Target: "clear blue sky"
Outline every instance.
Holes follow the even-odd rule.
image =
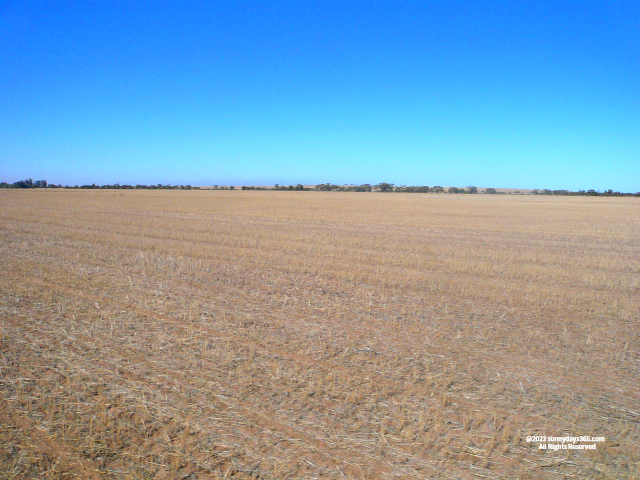
[[[341,1],[279,0],[206,2],[172,1],[12,1],[0,1],[0,181],[12,182],[29,177],[62,184],[103,183],[222,185],[244,185],[390,182],[394,184],[498,187],[640,191],[640,1],[606,1]]]

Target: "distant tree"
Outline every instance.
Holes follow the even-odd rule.
[[[349,188],[350,191],[359,192],[371,192],[373,187],[369,184],[362,184],[364,185],[360,185],[354,186]]]
[[[34,188],[34,184],[32,179],[30,177],[29,179],[23,180],[16,182],[13,184],[14,188]]]
[[[381,192],[390,192],[394,190],[394,184],[389,183],[385,182],[382,182],[374,187]]]
[[[449,187],[447,191],[447,192],[451,194],[455,194],[460,193],[460,190],[456,187]]]
[[[332,191],[337,189],[337,186],[329,183],[322,183],[324,184],[319,184],[315,186],[315,190],[324,191]]]
[[[467,189],[467,193],[472,194],[477,194],[478,192],[478,188],[475,186],[468,186]]]
[[[497,190],[494,188],[487,188],[485,191],[486,194],[497,194]]]

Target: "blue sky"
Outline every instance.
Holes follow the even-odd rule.
[[[40,1],[0,1],[0,181],[13,182],[27,177],[65,184],[95,183],[241,185],[390,182],[394,184],[498,187],[640,191],[640,2],[593,1],[515,2],[485,1],[246,1],[204,2],[174,1]]]

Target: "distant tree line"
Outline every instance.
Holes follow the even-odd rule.
[[[481,192],[478,187],[470,185],[465,188],[455,187],[450,187],[446,189],[441,186],[396,186],[392,183],[382,182],[376,185],[365,184],[361,185],[336,185],[328,183],[320,184],[315,186],[315,190],[320,191],[381,192],[422,193],[476,194],[480,194],[505,195],[505,192],[498,192],[496,188],[486,188]],[[625,193],[611,190],[611,189],[601,192],[591,189],[586,191],[580,190],[575,192],[567,190],[560,190],[536,189],[530,192],[534,195],[561,195],[584,196],[635,196],[640,197],[640,192],[634,193]],[[520,191],[516,190],[514,194],[522,194]]]
[[[53,188],[53,186],[49,184],[46,180],[38,180],[34,182],[30,177],[29,179],[16,182],[12,184],[5,182],[0,182],[0,188],[45,188],[50,187],[48,188]]]
[[[487,188],[482,192],[475,186],[469,186],[465,188],[453,187],[446,188],[439,186],[397,186],[391,183],[382,182],[375,185],[368,184],[356,185],[337,185],[329,183],[318,184],[313,188],[306,187],[301,184],[285,186],[277,184],[272,188],[266,187],[242,186],[241,190],[268,190],[291,191],[311,191],[368,192],[432,193],[467,194],[506,194],[493,188]],[[34,188],[45,188],[52,189],[56,188],[75,189],[138,189],[161,190],[198,190],[202,188],[189,185],[141,185],[116,184],[96,185],[97,184],[75,186],[50,184],[45,180],[34,180],[30,178],[10,184],[6,182],[0,182],[0,188],[17,188],[21,189]],[[634,193],[621,192],[610,189],[600,192],[594,189],[573,191],[565,190],[533,189],[530,194],[535,195],[582,196],[603,196],[612,197],[633,196],[640,197],[640,192]],[[210,189],[217,190],[235,190],[235,186],[221,186],[215,185]],[[519,190],[514,194],[521,194]]]
[[[448,193],[455,194],[477,194],[478,192],[478,188],[474,186],[468,186],[467,188],[449,187],[447,190]]]
[[[628,196],[633,196],[640,197],[640,192],[632,193],[621,192],[610,189],[600,192],[593,189],[587,190],[588,191],[582,190],[575,191],[564,190],[534,189],[530,194],[537,195],[547,195],[570,196],[605,196],[609,197],[613,196],[617,197]]]
[[[369,184],[357,185],[335,185],[328,183],[316,185],[314,190],[323,191],[338,191],[361,192],[389,192],[412,193],[444,193],[445,189],[440,186],[428,187],[430,186],[397,186],[391,183],[384,182],[374,185]],[[448,193],[478,193],[477,187],[471,186],[466,189],[453,187],[447,190]]]
[[[201,188],[188,185],[164,185],[160,184],[154,185],[141,185],[143,184],[131,185],[125,184],[121,185],[117,183],[112,185],[108,184],[104,185],[91,184],[70,186],[69,185],[53,184],[48,183],[46,180],[40,180],[34,181],[29,178],[29,179],[16,182],[12,184],[5,182],[0,182],[0,188],[44,188],[53,189],[57,188],[72,189],[144,189],[157,190],[161,189],[176,190],[196,190]]]
[[[336,191],[367,192],[371,192],[373,187],[369,184],[357,185],[334,185],[329,183],[325,183],[316,185],[314,189],[317,191]]]
[[[306,188],[301,184],[285,186],[280,186],[279,184],[275,184],[275,185],[272,190],[291,191],[307,191],[311,189],[307,188]]]

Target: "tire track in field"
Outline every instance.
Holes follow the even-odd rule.
[[[147,309],[137,308],[138,312],[144,315],[147,315],[172,324],[177,327],[182,328],[186,328],[184,321],[180,321],[166,315],[160,314]],[[107,297],[75,290],[72,289],[67,291],[67,293],[72,293],[77,295],[84,296],[89,299],[99,299],[107,304],[113,300]],[[316,365],[321,364],[327,368],[333,368],[333,365],[328,365],[321,361],[304,356],[296,358],[286,354],[286,352],[280,352],[291,358],[303,361]],[[477,411],[478,404],[467,402],[461,399],[457,399],[452,396],[451,401],[457,404],[463,405],[467,405]],[[126,307],[126,305],[121,302],[113,301],[113,303],[120,303],[121,305]]]
[[[274,254],[292,259],[287,264],[299,262],[301,257],[309,256],[308,251],[270,248],[264,246],[238,245],[231,242],[217,241],[209,239],[183,239],[177,236],[173,237],[165,237],[155,234],[151,235],[142,233],[120,232],[114,232],[106,228],[102,229],[53,224],[61,228],[96,234],[101,233],[108,233],[116,236],[137,238],[146,241],[166,241],[211,246],[215,245],[221,248],[233,249],[253,252],[258,251]],[[627,296],[624,292],[612,291],[605,286],[575,285],[564,281],[551,284],[544,279],[530,278],[509,278],[509,284],[518,282],[525,286],[533,285],[543,288],[552,288],[556,291],[561,288],[567,291],[583,292],[587,291],[597,294],[607,293],[607,298],[614,298],[620,301],[626,300]],[[435,277],[449,280],[453,278],[475,280],[479,279],[477,273],[452,272],[451,267],[438,260],[439,269],[433,264],[428,270],[430,279]],[[408,266],[400,261],[393,263],[385,262],[384,267],[389,270],[422,274],[426,268]],[[335,246],[336,249],[366,254],[369,250],[356,247]],[[483,274],[482,278],[504,282],[504,274],[497,273],[492,275]],[[357,265],[372,268],[380,267],[384,264],[359,260]],[[37,225],[50,225],[44,222],[11,219],[15,222]],[[300,240],[292,242],[297,244],[321,246],[325,245],[320,241],[311,243]],[[344,252],[339,255],[335,254],[322,256],[331,260],[341,260]],[[530,262],[513,262],[515,264],[536,265]],[[375,249],[374,252],[379,255],[386,251],[382,249]],[[289,267],[280,267],[280,271],[289,271]],[[421,258],[420,254],[410,253],[414,257]],[[434,293],[446,293],[446,291],[435,290]],[[595,269],[581,269],[581,271],[588,272]],[[573,272],[579,265],[572,265]],[[105,242],[113,246],[117,245],[113,242]],[[399,251],[397,257],[404,258]],[[233,238],[230,234],[226,237]],[[611,273],[611,269],[606,272]]]
[[[402,346],[413,354],[414,350],[424,350],[424,344],[414,342],[410,343],[406,341],[408,338],[399,338],[394,332],[391,334],[387,331],[384,344],[388,341],[391,336],[395,337],[395,343],[394,347]],[[315,365],[327,369],[332,369],[342,371],[346,373],[353,370],[345,369],[340,365],[332,364],[327,364],[316,358],[307,357],[298,355],[295,359],[300,362],[310,365]],[[378,328],[360,325],[356,327],[352,324],[349,329],[351,333],[357,332],[361,338],[368,338],[381,334]],[[292,325],[292,321],[282,321],[280,317],[272,314],[260,312],[254,313],[268,319],[274,324],[290,329]],[[548,365],[544,369],[546,378],[551,378],[550,376],[555,370],[556,377],[564,378],[568,381],[566,370],[559,370]],[[393,387],[402,386],[396,382],[390,383],[386,378],[382,378],[374,374],[369,376],[379,383],[388,385]],[[534,371],[539,370],[541,367],[531,364],[530,360],[521,359],[519,363],[527,366]],[[447,342],[449,350],[453,349],[455,352],[456,346],[439,338],[437,343],[441,348]],[[274,346],[270,346],[273,352],[289,358],[294,358],[290,352],[273,350]],[[207,301],[208,299],[202,295],[192,292],[188,292],[188,298],[199,298]],[[111,270],[111,274],[117,276],[126,277],[123,273],[113,269],[102,267],[106,271]],[[148,277],[138,276],[134,276],[139,284],[143,284],[149,281]],[[487,364],[488,358],[496,356],[485,352],[483,355],[483,363]],[[176,292],[176,290],[168,290],[168,293],[173,293],[181,298],[185,296],[185,292]],[[241,296],[244,292],[240,289],[234,287],[233,291],[236,296]],[[526,376],[522,379],[527,387],[531,385],[531,380]],[[510,373],[515,379],[522,375],[514,370]],[[299,328],[303,331],[308,327],[297,321]],[[504,362],[499,365],[503,373],[505,373]],[[148,313],[152,311],[149,310],[142,310],[143,313]],[[341,327],[341,323],[336,323],[337,327]],[[480,352],[476,350],[475,354],[478,355]],[[165,316],[165,320],[170,318]]]
[[[257,412],[256,409],[241,402],[240,401],[239,407],[231,405],[232,409],[239,410],[247,417],[251,418],[255,423],[263,428],[273,429],[274,428],[287,435],[291,438],[296,438],[305,441],[309,446],[310,438],[300,435],[298,431],[285,428],[278,422],[272,422],[270,418],[266,418],[266,422],[264,421],[265,413],[272,416],[276,413],[269,411]],[[159,369],[157,362],[153,362],[148,365],[152,368],[155,373],[165,381],[165,378],[172,377],[174,390],[178,391],[173,395],[179,395],[181,385],[182,385],[184,377],[175,373],[175,370]],[[386,466],[383,460],[369,454],[362,452],[367,457],[361,459],[361,464],[364,465],[373,463],[379,473],[389,472],[388,468],[385,469]],[[354,476],[358,476],[358,471],[354,464],[346,461],[343,465],[344,472]],[[125,354],[123,358],[127,358],[139,364],[143,363],[147,360],[143,357],[132,359],[130,355]],[[409,449],[410,456],[414,458],[414,464],[416,459],[421,461],[418,463],[424,463],[426,459],[422,456],[416,458],[413,453]],[[456,471],[461,474],[463,474],[464,470],[452,466],[447,468],[448,471]],[[354,455],[354,451],[350,449],[348,458],[354,462],[354,459],[359,455]],[[505,457],[503,461],[514,467],[518,465]],[[388,463],[392,468],[399,469],[403,468],[395,464]],[[217,382],[228,388],[233,389],[234,387],[219,381]],[[438,467],[431,465],[432,471],[436,472]],[[322,443],[318,444],[316,441],[312,446],[321,447]],[[438,460],[437,457],[432,461],[437,464]],[[215,409],[208,411],[211,413],[216,413]],[[362,445],[357,445],[355,448],[362,447]],[[31,330],[36,334],[38,330]],[[339,451],[344,455],[343,449]],[[400,448],[399,449],[404,451],[406,449]],[[393,449],[397,449],[396,444]],[[336,460],[335,456],[331,459]],[[498,472],[493,472],[494,474],[498,474]],[[206,410],[202,412],[206,414]],[[451,455],[451,453],[447,454],[444,455]],[[426,465],[429,465],[428,460]],[[344,462],[346,460],[340,459]],[[142,383],[139,379],[138,381]]]
[[[107,304],[111,301],[122,306],[127,307],[124,303],[97,294],[80,291],[66,287],[62,287],[39,279],[33,279],[44,285],[74,295],[83,297],[93,301],[97,299]],[[328,370],[340,369],[349,375],[353,375],[353,372],[338,365],[328,365],[324,362],[313,359],[303,356],[280,351],[283,356],[298,362],[302,361],[308,365],[321,366]],[[276,428],[290,436],[292,435],[292,431],[279,427],[280,423],[271,424],[267,422],[261,421],[261,417],[255,417],[255,413],[261,414],[247,404],[240,404],[240,406],[247,415],[254,414],[254,419],[256,423],[266,428]],[[171,324],[182,329],[186,328],[185,323],[164,315],[145,309],[134,307],[140,314],[149,316]],[[448,395],[449,401],[474,410],[478,410],[478,404],[460,399],[456,399],[453,395]],[[376,381],[390,386],[404,388],[404,385],[398,385],[398,383],[383,377],[378,377],[374,374],[370,376]],[[421,462],[425,461],[424,457],[416,457],[412,450],[401,446],[393,444],[393,448],[402,451],[404,455],[408,455]],[[165,370],[163,375],[173,377],[174,381],[179,384],[183,377],[177,377],[173,370]],[[217,378],[216,382],[231,390],[237,390],[236,387]],[[149,366],[153,370],[158,370],[158,364],[154,362]],[[267,411],[267,419],[271,416],[275,416],[275,412],[271,411]],[[254,343],[248,342],[243,343],[256,347],[255,350],[259,348]],[[267,356],[274,351],[271,349],[266,350]],[[346,462],[345,472],[349,471],[348,462]],[[136,360],[140,362],[145,360],[142,356]],[[503,416],[508,416],[510,412],[504,411]],[[323,431],[327,428],[316,427]],[[304,441],[306,437],[297,437]],[[492,413],[500,413],[493,409]],[[384,468],[377,467],[381,472]],[[367,462],[371,463],[370,458]],[[513,417],[513,411],[510,416]]]
[[[314,367],[322,367],[328,371],[335,370],[340,370],[346,373],[347,376],[353,376],[353,372],[339,365],[328,365],[324,362],[301,355],[279,349],[262,349],[253,342],[241,341],[234,337],[226,337],[232,340],[237,344],[245,345],[251,348],[257,352],[262,351],[266,357],[270,357],[274,353],[291,361]],[[136,308],[140,314],[155,318],[182,329],[186,329],[185,323],[162,314],[157,313],[146,309]],[[108,298],[93,294],[88,294],[71,289],[67,290],[67,287],[60,287],[69,293],[84,296],[90,300],[99,299],[107,303]],[[398,387],[397,382],[390,381],[383,377],[378,377],[373,374],[366,374],[372,377],[372,380],[394,387]],[[217,378],[215,382],[232,391],[238,391],[236,386]],[[401,451],[405,454],[413,454],[410,450],[404,449],[400,446],[393,446]],[[254,413],[261,414],[247,404],[241,404],[250,411]],[[267,414],[272,417],[276,415],[274,411],[267,411]],[[155,361],[151,366],[152,369],[157,370],[157,364]],[[323,431],[327,430],[326,425],[324,428],[316,425],[316,428]],[[211,333],[217,334],[216,330],[206,329]],[[139,363],[144,359],[140,357],[135,360]],[[329,407],[329,399],[323,402]],[[170,370],[171,375],[175,377],[173,370]],[[130,358],[127,354],[122,358]],[[362,446],[356,444],[356,448]],[[201,358],[200,361],[207,361]]]
[[[359,465],[368,465],[375,468],[377,472],[387,475],[391,474],[390,467],[397,470],[406,470],[402,466],[385,461],[361,450],[362,444],[352,445],[350,449],[331,447],[323,440],[300,431],[275,419],[277,412],[263,408],[260,409],[237,398],[216,396],[216,402],[225,406],[230,410],[238,412],[266,431],[275,430],[290,439],[296,441],[300,441],[307,445],[309,453],[321,451],[326,458],[332,463],[338,463],[344,472],[354,477],[359,477],[361,473]],[[150,361],[143,355],[133,358],[125,353],[121,356],[130,362],[147,366],[147,370],[151,370],[158,379],[155,383],[165,385],[164,392],[172,395],[178,403],[185,380],[184,374],[176,373],[175,369],[158,362]],[[215,382],[227,390],[239,392],[237,387],[216,377]],[[142,380],[144,374],[136,374],[136,378],[128,376],[128,380],[137,382],[149,386],[149,381]],[[36,329],[28,327],[22,323],[20,328],[27,328],[37,336],[40,332]],[[213,416],[219,412],[213,407],[208,407],[208,413]],[[171,389],[167,392],[167,379],[171,379]],[[417,474],[406,471],[403,473],[413,476]],[[72,344],[66,347],[77,350]],[[316,428],[326,431],[327,429],[316,426]],[[105,367],[105,374],[110,372]],[[250,428],[246,435],[251,435]],[[201,408],[203,403],[197,403]],[[206,394],[202,391],[203,399]],[[422,463],[426,459],[420,458]]]
[[[167,435],[166,431],[167,409],[178,412],[178,410],[174,408],[162,406],[163,401],[166,403],[166,396],[163,400],[162,394],[167,393],[174,394],[175,392],[169,390],[162,384],[159,388],[156,384],[154,388],[129,374],[120,372],[115,378],[113,373],[115,369],[108,369],[105,361],[101,358],[91,359],[95,361],[86,360],[86,356],[82,355],[83,351],[80,355],[76,355],[76,360],[79,358],[85,361],[72,363],[66,359],[62,359],[58,356],[52,357],[52,359],[56,359],[69,366],[74,370],[80,367],[83,375],[88,376],[94,385],[101,385],[108,390],[113,392],[114,396],[122,395],[123,389],[126,393],[126,399],[130,400],[133,398],[137,405],[144,405],[145,410],[149,413],[149,408],[155,412],[155,424],[153,421],[147,425],[142,421],[145,427],[144,436],[138,432],[139,434],[136,438],[138,445],[144,445],[147,439],[152,438],[147,434],[156,432],[152,437],[160,437],[160,440],[156,439],[155,442],[161,441],[164,437],[169,444],[169,451],[166,455],[177,455],[183,457],[185,456],[178,447],[174,445]],[[220,474],[232,474],[243,479],[256,479],[255,475],[236,469],[228,457],[221,457],[215,458],[216,463],[214,464],[204,462],[192,457],[187,460],[200,470],[215,474],[215,470],[220,470]],[[61,370],[57,368],[51,370],[46,363],[41,362],[48,357],[43,357],[41,351],[26,354],[31,357],[36,361],[27,363],[32,369],[34,365],[40,368],[45,372],[54,371],[68,378],[77,374],[76,372]],[[136,383],[143,386],[148,396],[155,397],[157,404],[155,405],[147,399],[145,395],[141,398],[133,394],[126,381],[130,383]],[[40,335],[39,338],[50,338],[37,329],[32,328],[23,324],[24,316],[16,315],[20,317],[19,333],[12,336],[14,340],[19,338],[21,332],[28,331],[33,334]],[[95,413],[99,405],[95,403],[95,399],[85,399],[85,405],[92,405],[88,412],[85,409],[86,416]],[[45,435],[50,444],[62,446],[67,444],[61,439],[54,439],[53,435]],[[48,343],[49,347],[57,349],[61,345],[56,337],[52,337]],[[39,410],[35,410],[36,414],[47,420],[51,420],[51,414],[46,411],[44,416]],[[23,347],[22,351],[23,355],[30,350],[29,346],[25,344],[25,340],[22,340]],[[71,350],[77,351],[80,350],[73,345],[66,344],[63,346]],[[216,419],[219,419],[220,411],[210,409]],[[47,443],[43,448],[44,453],[51,453]],[[82,460],[91,465],[95,464],[85,456]],[[29,424],[34,424],[34,420],[26,419],[22,418]],[[125,451],[120,454],[124,456],[130,456],[130,452]],[[102,473],[112,472],[111,469],[102,469]],[[36,382],[36,385],[40,385],[37,379],[31,378],[31,382]],[[38,431],[47,429],[47,427],[35,427]],[[189,422],[189,417],[181,416],[185,422]],[[129,410],[127,416],[136,414],[131,410]],[[54,335],[53,330],[49,330],[49,335]],[[172,420],[174,415],[169,415],[168,419]],[[106,403],[107,408],[114,404]],[[5,312],[4,320],[7,320],[7,313]],[[216,406],[224,408],[224,405],[219,404]],[[129,431],[127,439],[131,439]],[[18,419],[16,425],[21,425]],[[219,435],[218,431],[214,429],[215,433]],[[143,466],[148,465],[142,461]],[[63,461],[63,473],[65,463]],[[99,468],[93,468],[99,472]],[[11,317],[17,314],[10,314]],[[147,457],[150,453],[147,450]],[[233,422],[237,425],[237,420]],[[60,450],[64,451],[63,446]],[[36,363],[40,360],[40,364]],[[158,396],[161,400],[157,400]],[[78,458],[77,454],[74,458]],[[69,353],[68,350],[64,353]]]
[[[422,332],[418,328],[411,332],[398,333],[389,328],[383,329],[384,325],[378,326],[369,326],[361,324],[350,324],[348,329],[344,328],[343,322],[337,319],[331,323],[324,322],[321,327],[331,330],[330,326],[337,327],[338,331],[349,334],[353,339],[375,338],[384,333],[383,345],[392,339],[394,352],[400,347],[404,349],[406,353],[415,356],[416,351],[428,356],[437,358],[446,356],[431,354],[425,350],[425,342],[411,341],[411,338],[420,338]],[[254,305],[249,317],[259,316],[275,325],[288,329],[292,328],[294,321],[301,333],[309,329],[305,322],[292,318],[283,321],[279,315],[263,311],[259,305]],[[307,365],[315,365],[352,374],[354,370],[346,369],[341,365],[333,363],[329,364],[320,359],[293,353],[288,351],[273,349],[272,351],[284,357],[295,359]],[[94,292],[102,302],[114,302],[126,308],[134,308],[138,313],[145,314],[180,325],[181,321],[148,309],[116,300],[112,297],[106,297]],[[128,275],[118,270],[107,267],[100,267],[101,270],[110,273],[109,278],[121,277],[124,283],[125,278],[130,281],[135,278],[137,284],[143,285],[149,282],[149,277],[141,275]],[[170,289],[162,286],[164,293],[170,293],[180,298],[196,298],[208,303],[212,300],[199,292]],[[233,298],[243,298],[243,305],[249,305],[255,303],[255,299],[247,296],[245,291],[237,287],[230,287],[222,283],[219,287],[232,291]],[[565,369],[560,369],[552,365],[545,365],[544,370],[547,378],[567,377],[568,373]],[[451,351],[459,351],[459,342],[452,342],[440,337],[437,340],[439,350]],[[370,378],[382,384],[398,387],[405,387],[402,383],[379,376],[372,372]],[[491,365],[496,354],[475,349],[474,354],[481,356],[483,364]],[[541,368],[531,363],[530,359],[521,358],[519,363],[526,363],[535,370]],[[501,363],[493,365],[494,369],[505,371],[505,364]],[[269,288],[261,287],[262,293],[269,292]],[[525,385],[531,384],[530,379],[524,378]],[[514,376],[519,376],[520,371],[513,370]],[[66,269],[69,265],[60,265]],[[200,324],[195,324],[200,328],[204,327]],[[163,284],[170,285],[163,279]],[[214,331],[218,336],[219,331]],[[405,327],[406,331],[411,327]]]
[[[321,362],[327,370],[338,369],[334,367],[340,367],[339,369],[346,371],[348,375],[353,375],[353,371],[346,370],[340,366],[326,364],[317,360],[306,357],[288,353],[283,351],[279,351],[286,357],[295,360],[304,362],[310,365],[317,365]],[[54,289],[61,289],[67,293],[73,294],[84,297],[92,301],[97,299],[107,303],[112,299],[94,294],[90,294],[72,289],[66,289],[69,287],[63,287],[45,282]],[[183,329],[186,328],[185,323],[174,319],[165,315],[161,314],[145,309],[139,309],[141,313],[161,320]],[[383,377],[377,377],[372,374],[373,379],[395,387],[399,386],[396,382],[387,379]],[[36,281],[40,282],[44,285],[46,283],[37,278]],[[266,350],[266,354],[270,354],[273,350]],[[407,450],[398,446],[402,451]],[[250,343],[246,343],[253,346],[256,344]],[[457,403],[470,403],[462,401]],[[399,385],[402,389],[405,385]],[[449,400],[454,401],[453,396]],[[473,405],[477,410],[477,405]],[[507,411],[503,413],[507,416]],[[420,460],[425,460],[421,456]],[[113,303],[119,303],[117,300]],[[410,450],[405,453],[411,453]],[[121,303],[122,306],[127,306]]]
[[[273,353],[308,366],[315,366],[327,370],[340,371],[349,377],[354,375],[353,367],[349,369],[340,364],[331,363],[315,358],[275,348],[271,346],[266,349],[260,349],[269,353]],[[147,309],[122,302],[96,293],[92,293],[96,299],[106,303],[113,302],[118,304],[125,308],[133,308],[140,314],[147,315],[186,328],[185,323],[168,316]],[[407,335],[401,335],[385,331],[385,343],[393,337],[394,341],[393,349],[401,347],[414,356],[416,351],[424,351],[424,343],[407,342]],[[379,329],[362,325],[356,327],[352,323],[348,330],[357,338],[371,337],[381,334]],[[407,384],[381,377],[373,372],[359,373],[355,376],[365,375],[377,383],[398,389],[404,389]],[[291,321],[284,321],[274,314],[259,312],[261,316],[276,325],[289,329],[293,326]],[[492,368],[502,371],[503,375],[511,370],[514,378],[522,377],[521,372],[514,369],[505,368],[504,362],[497,364]],[[494,355],[476,350],[473,354],[482,356],[482,363],[486,365],[494,364]],[[459,345],[438,338],[438,347],[445,347],[450,351],[458,349]],[[531,370],[535,371],[540,368],[523,358],[519,362],[522,366],[527,365]],[[461,398],[455,399],[454,394],[449,394],[453,402],[470,407],[467,402]],[[566,371],[555,369],[555,373],[568,380]],[[104,267],[107,271],[111,270],[112,275],[127,277],[120,272]],[[551,378],[550,366],[545,366],[545,378]],[[207,300],[203,296],[191,292],[188,296]],[[162,288],[169,293],[172,292],[180,297],[184,296],[184,292],[177,292]],[[260,348],[255,342],[244,342],[244,345]],[[220,336],[217,330],[208,329],[207,333]],[[308,327],[297,322],[299,329],[303,331]],[[234,289],[235,296],[241,296],[242,290]],[[145,276],[137,279],[140,283],[149,280]],[[531,381],[525,377],[524,381],[527,386],[531,386]],[[506,410],[499,413],[505,416],[512,416]],[[77,290],[72,290],[68,292],[73,294],[84,293]],[[205,327],[200,324],[192,324],[200,329]],[[243,343],[233,337],[234,343],[238,344]],[[475,404],[473,410],[478,410],[479,406]],[[428,356],[428,352],[421,352]]]
[[[91,479],[99,480],[100,476],[95,473],[99,470],[93,465],[93,462],[85,458],[81,459],[76,455],[69,453],[69,449],[65,444],[46,435],[37,428],[30,419],[11,410],[0,403],[0,422],[6,425],[12,425],[19,428],[22,434],[31,440],[29,447],[35,447],[41,453],[43,453],[53,460],[55,458],[55,469],[62,474],[78,476]]]
[[[63,442],[48,435],[38,428],[32,420],[24,415],[10,408],[5,400],[0,403],[0,423],[7,425],[13,425],[19,428],[23,434],[33,442],[29,447],[34,447],[52,459],[55,459],[56,469],[62,474],[71,475],[93,480],[100,480],[99,470],[93,461],[86,458],[81,458],[77,455],[73,453],[71,448]]]
[[[172,322],[176,325],[182,325],[184,329],[184,326],[185,322],[180,322],[180,321],[164,315],[164,320],[174,321]],[[318,364],[318,360],[310,357],[304,357],[304,355],[302,361],[308,361],[313,362],[309,364],[319,365]],[[462,404],[467,403],[468,405],[468,402],[464,402],[464,400],[460,399],[462,401],[457,401],[454,396],[451,396],[451,401],[456,404]],[[473,403],[469,406],[474,408],[472,409],[478,411],[478,405],[474,403]],[[142,313],[148,313],[148,312],[152,313],[156,315],[162,315],[147,309],[144,309],[147,311]],[[113,300],[106,297],[102,298],[105,299],[106,303],[108,303]],[[326,367],[327,364],[323,364],[323,368],[333,368],[330,364]],[[282,324],[282,325],[290,327],[290,322],[286,322]],[[281,321],[278,317],[274,316],[272,320]],[[563,377],[566,377],[567,373],[565,370],[563,373],[562,371]],[[184,296],[184,293],[180,293],[179,296]],[[370,331],[375,331],[375,329],[370,329]],[[513,417],[513,412],[511,412],[511,417]],[[146,278],[146,282],[150,279]],[[250,345],[251,342],[246,343]],[[281,353],[285,353],[287,352],[283,352]],[[387,380],[385,379],[383,378],[383,380]],[[191,295],[194,296],[195,298],[195,295]],[[437,342],[440,343],[442,342]]]
[[[117,375],[112,374],[115,370],[108,368],[110,362],[117,365],[114,359],[110,361],[100,358],[87,358],[85,353],[72,344],[64,346],[69,350],[74,351],[79,358],[85,359],[84,367],[95,379],[99,379],[109,385],[112,391],[117,391],[128,382],[144,386],[148,390],[157,390],[160,395],[159,406],[163,401],[176,405],[180,404],[184,390],[185,377],[168,366],[156,361],[151,361],[139,352],[137,357],[126,356],[126,351],[120,352],[127,361],[136,363],[139,367],[147,367],[147,371],[152,370],[155,377],[151,377],[147,374],[135,373],[131,370],[124,372],[120,370]],[[260,412],[240,400],[225,396],[214,394],[203,402],[195,403],[200,417],[215,418],[219,423],[221,411],[234,412],[241,415],[245,437],[253,437],[256,425],[267,431],[276,430],[291,439],[301,441],[308,445],[310,452],[322,449],[329,459],[341,464],[343,459],[337,459],[323,443],[312,437],[271,419],[264,412]],[[14,324],[14,328],[29,331],[43,339],[40,330],[25,325],[21,320],[18,325]],[[238,418],[230,417],[227,421],[226,429],[230,431],[238,428]],[[217,379],[213,383],[221,385],[229,390],[234,390],[233,386]],[[211,431],[215,431],[221,426],[218,422],[208,426]],[[59,345],[59,341],[54,338],[49,338],[53,345]],[[351,463],[346,462],[345,471],[349,471]],[[117,351],[109,350],[113,356]],[[6,320],[12,321],[5,315]],[[356,476],[358,472],[351,472]],[[204,424],[202,420],[198,424]]]
[[[477,239],[484,242],[486,237],[497,238],[503,242],[515,246],[520,250],[528,246],[542,246],[547,253],[552,243],[558,244],[562,247],[567,243],[576,244],[575,236],[561,237],[557,235],[540,239],[528,233],[500,232],[493,230],[482,231],[474,230],[473,232],[438,228],[427,228],[410,225],[400,225],[391,227],[387,225],[376,225],[372,227],[362,222],[357,222],[346,225],[327,222],[320,225],[300,220],[263,220],[263,217],[241,217],[245,222],[238,223],[238,216],[217,214],[212,216],[203,216],[197,219],[201,224],[208,226],[246,227],[275,228],[289,243],[305,245],[310,243],[303,240],[292,240],[283,232],[318,231],[316,235],[322,236],[329,227],[333,231],[341,231],[353,235],[354,231],[359,234],[365,232],[373,238],[384,241],[389,238],[379,232],[397,232],[400,227],[404,238],[411,236],[423,239],[425,231],[449,243],[455,240]],[[114,215],[123,216],[133,216],[145,219],[149,218],[178,220],[188,226],[192,226],[194,220],[185,214],[133,214],[121,211],[98,212],[111,218],[108,225],[127,226],[137,230],[142,226],[138,224],[113,221]],[[37,225],[43,225],[94,232],[112,232],[112,230],[78,227],[65,223],[43,222],[40,217],[36,220],[6,216],[0,216],[0,220]],[[582,242],[588,245],[580,245],[582,250],[587,250],[602,254],[602,239],[595,237],[581,237]],[[341,248],[357,251],[369,251],[359,246],[348,245]],[[217,229],[200,230],[199,234],[221,234]],[[96,220],[94,215],[79,219],[94,225]],[[513,263],[527,265],[540,264],[539,260],[535,262],[516,261]],[[153,224],[145,224],[141,227],[158,228]],[[605,271],[626,272],[624,268]],[[574,269],[580,266],[578,262],[569,266]],[[415,250],[407,250],[409,254],[416,255]],[[636,247],[634,243],[629,243],[628,247]],[[406,250],[397,250],[400,255]],[[234,234],[223,234],[229,238]],[[548,262],[541,265],[554,265]],[[227,221],[219,221],[222,217]],[[485,258],[479,254],[477,258]],[[615,244],[617,249],[621,244]],[[316,244],[324,243],[319,240]],[[611,248],[611,244],[605,244]]]

